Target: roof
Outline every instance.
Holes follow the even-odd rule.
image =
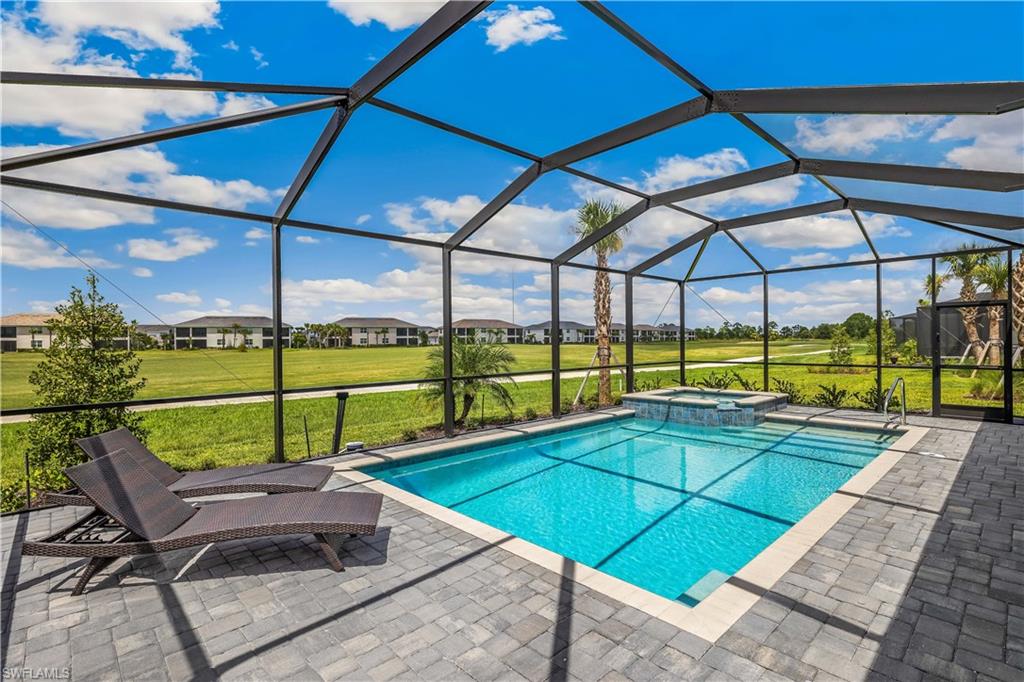
[[[573,321],[567,320],[563,320],[559,322],[559,328],[565,330],[584,330],[593,329],[595,325],[587,325]],[[551,320],[546,321],[530,325],[525,328],[529,329],[550,329],[551,325]]]
[[[375,327],[379,328],[400,327],[405,327],[418,328],[419,325],[396,318],[384,317],[346,317],[338,320],[334,323],[344,327]]]
[[[141,332],[165,332],[170,330],[171,325],[163,324],[136,324],[136,329]]]
[[[194,327],[219,328],[223,327],[228,328],[237,323],[240,327],[272,327],[274,323],[271,318],[264,316],[203,316],[194,319],[180,322],[174,325],[176,327]],[[285,324],[284,327],[291,327],[291,325]]]
[[[522,328],[522,326],[506,321],[498,319],[486,319],[466,318],[452,322],[452,328]]]
[[[15,313],[0,318],[0,324],[7,326],[45,326],[47,321],[56,317],[56,313]]]

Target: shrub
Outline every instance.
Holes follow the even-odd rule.
[[[798,388],[794,382],[777,378],[771,380],[772,389],[774,392],[787,394],[789,404],[802,404],[804,401],[804,395]]]
[[[741,386],[743,390],[754,392],[762,390],[760,384],[754,380],[749,380],[734,371],[734,376],[736,380]]]
[[[819,391],[812,399],[812,404],[817,406],[835,408],[841,407],[851,393],[848,390],[839,388],[835,383],[831,385],[819,385]]]
[[[418,436],[418,430],[409,428],[403,430],[401,436],[402,441],[407,442],[415,441]]]
[[[841,325],[837,325],[833,330],[831,337],[831,348],[829,352],[829,364],[835,366],[852,364],[853,357],[850,344],[851,340],[846,328]]]
[[[885,391],[879,391],[878,387],[874,385],[871,388],[863,392],[853,392],[852,397],[870,409],[878,411],[882,411],[885,394]],[[895,393],[890,401],[890,408],[899,408],[900,403],[898,395]]]
[[[735,380],[736,376],[730,369],[721,374],[711,371],[703,378],[696,382],[696,385],[704,388],[724,390],[729,388]]]
[[[910,365],[923,364],[927,364],[928,360],[919,353],[916,339],[908,339],[901,347],[899,353],[899,359],[902,364]]]
[[[524,411],[524,418],[527,420],[534,420],[538,418],[538,414],[533,407],[527,407]]]
[[[975,378],[970,387],[968,395],[973,398],[983,400],[994,400],[1003,398],[1004,390],[1001,380],[1001,374],[996,372],[983,372]]]

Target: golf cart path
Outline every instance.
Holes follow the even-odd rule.
[[[225,398],[196,401],[171,402],[152,405],[144,405],[133,408],[133,411],[141,412],[186,407],[203,407],[225,405],[247,404],[272,401],[272,397],[253,397]],[[420,385],[418,381],[403,384],[354,388],[346,390],[351,395],[417,390]],[[762,355],[731,359],[729,362],[713,361],[688,364],[687,369],[698,369],[728,367],[735,364],[758,363],[762,361]],[[330,397],[336,394],[337,390],[327,390],[285,396],[284,400],[295,400]],[[550,372],[539,372],[515,377],[515,383],[525,383],[550,380]],[[663,365],[634,368],[637,373],[671,370],[678,368],[678,363],[669,362]],[[6,424],[30,421],[30,415],[0,416],[0,424]],[[779,355],[768,355],[769,359],[825,354],[830,350],[812,351]],[[581,378],[587,374],[587,370],[575,370],[561,373],[562,379]],[[597,372],[595,367],[590,373]]]

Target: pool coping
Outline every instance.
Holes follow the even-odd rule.
[[[533,436],[550,434],[581,426],[603,423],[633,416],[633,410],[617,409],[553,421],[500,430],[449,442],[437,443],[386,454],[368,453],[346,457],[345,461],[334,464],[335,472],[353,483],[357,483],[536,564],[713,643],[720,637],[788,571],[879,481],[916,445],[929,428],[807,415],[771,413],[767,420],[878,432],[903,433],[898,439],[721,585],[693,607],[656,594],[414,494],[375,478],[357,469],[371,464],[463,451],[470,448],[495,445]]]

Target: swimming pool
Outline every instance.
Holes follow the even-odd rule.
[[[822,427],[771,421],[748,427],[709,427],[632,418],[625,418],[489,447],[358,468],[366,474],[662,596],[694,606],[893,443],[899,434]]]

